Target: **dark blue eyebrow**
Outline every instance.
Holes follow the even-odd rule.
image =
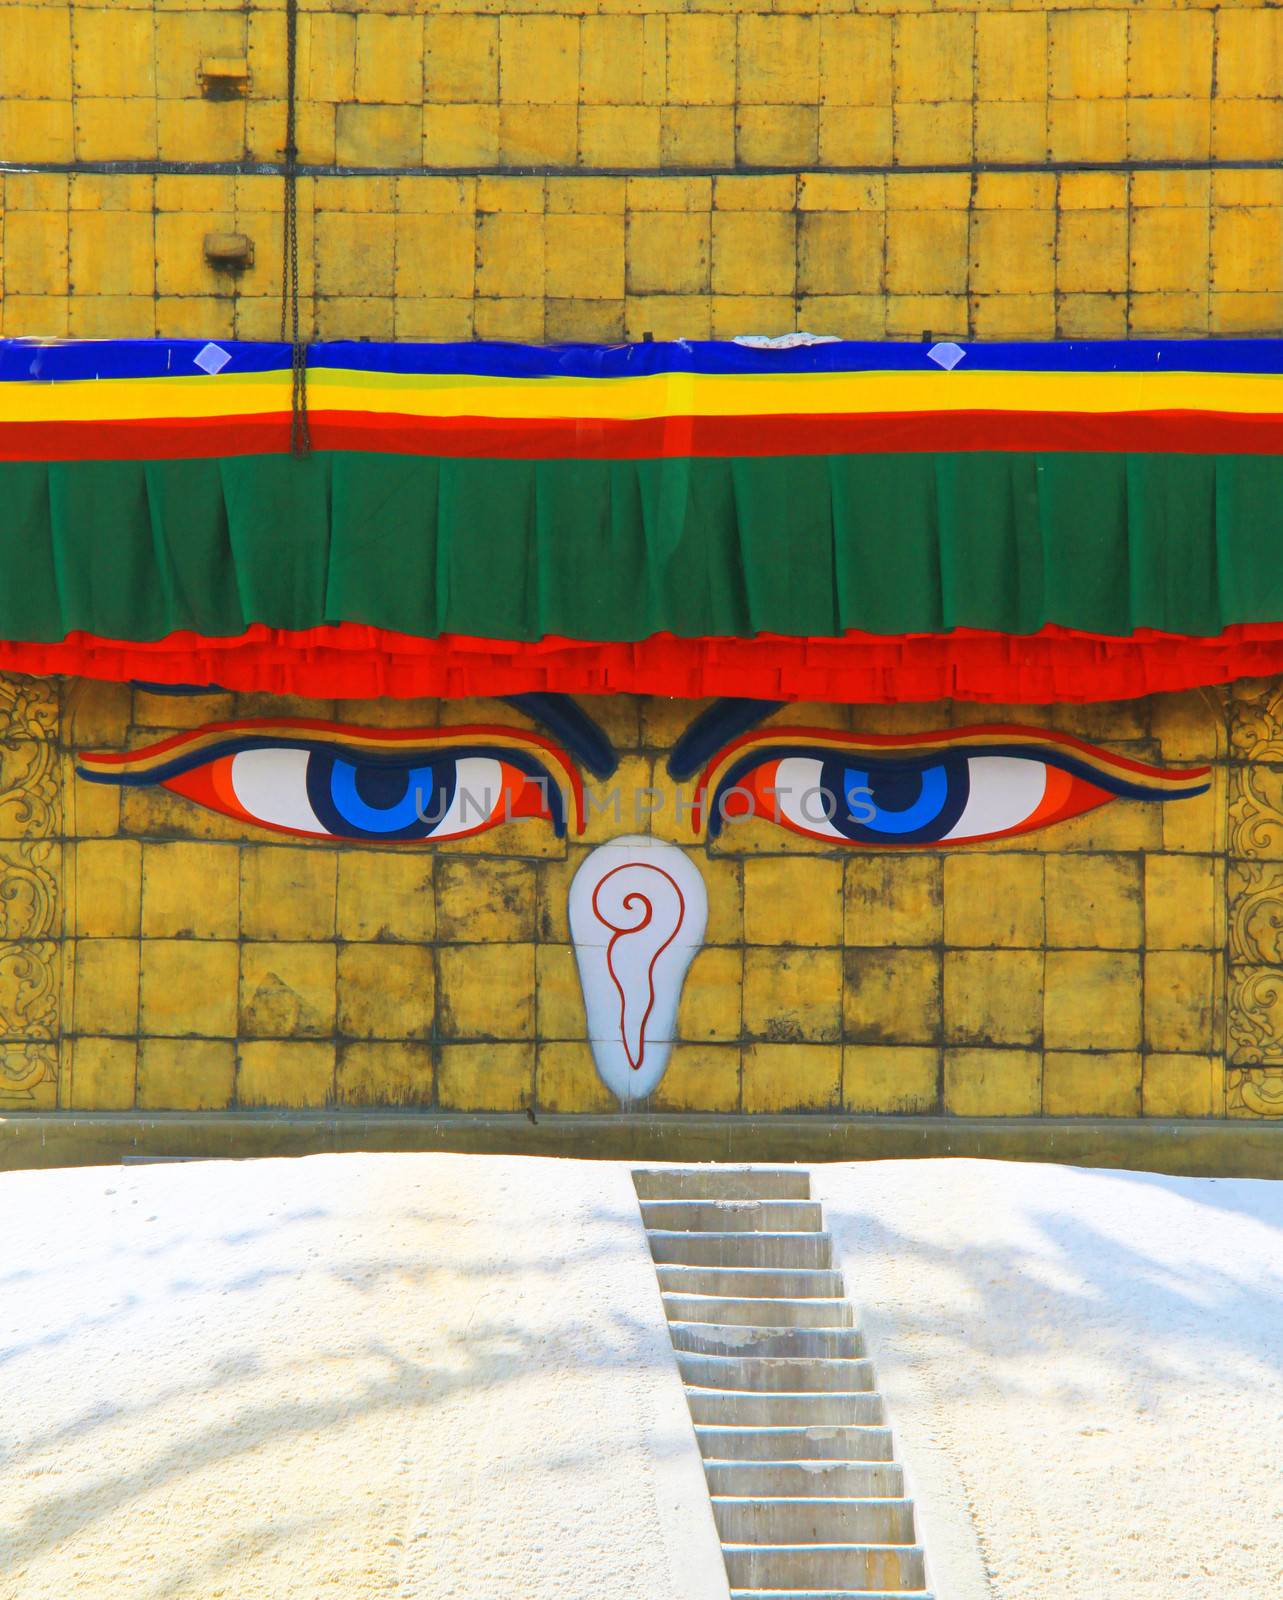
[[[609,777],[618,767],[619,758],[608,735],[571,697],[562,694],[537,692],[502,697],[505,703],[518,710],[557,737],[590,773],[599,778]]]
[[[726,743],[757,724],[787,703],[783,701],[724,698],[716,701],[697,716],[674,745],[667,764],[669,775],[680,782],[696,775]]]

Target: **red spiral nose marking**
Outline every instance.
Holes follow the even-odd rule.
[[[591,901],[593,913],[597,920],[612,933],[606,952],[606,966],[620,1000],[620,1037],[630,1066],[635,1072],[642,1066],[645,1054],[645,1029],[655,1005],[654,974],[658,960],[674,941],[685,920],[686,902],[680,886],[667,871],[650,863],[625,862],[605,873],[594,888]],[[622,911],[631,912],[638,905],[644,909],[641,919],[629,925],[623,925],[604,911],[600,902],[602,891],[608,882],[622,872],[651,872],[666,881],[676,897],[677,915],[669,935],[651,954],[645,973],[647,995],[644,1009],[636,1030],[637,1044],[635,1052],[628,1030],[628,992],[615,963],[615,952],[620,940],[634,937],[650,925],[655,915],[654,903],[642,890],[634,889],[626,890],[619,903]]]

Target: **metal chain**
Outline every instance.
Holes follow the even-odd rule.
[[[286,126],[284,156],[283,237],[283,261],[281,307],[281,340],[291,342],[291,452],[297,456],[309,454],[311,446],[307,408],[307,344],[300,335],[300,287],[298,231],[297,63],[298,0],[286,0]]]

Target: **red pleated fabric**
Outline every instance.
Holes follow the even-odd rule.
[[[1117,700],[1225,683],[1241,677],[1283,675],[1282,623],[1233,627],[1214,637],[1193,638],[1146,632],[1124,638],[1093,635],[1055,627],[1020,636],[965,630],[935,635],[882,636],[852,633],[834,638],[680,638],[662,634],[629,643],[599,643],[550,638],[532,644],[457,636],[425,639],[349,623],[290,633],[255,625],[238,637],[221,639],[182,633],[144,644],[75,634],[56,644],[0,643],[0,670],[37,675],[70,674],[94,679],[199,685],[327,699],[493,696],[540,691],[584,695],[631,693],[679,697],[735,696],[784,700],[879,704],[957,700],[1008,705]]]

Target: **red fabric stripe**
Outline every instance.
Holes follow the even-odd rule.
[[[668,456],[771,456],[949,451],[1021,451],[1275,454],[1283,447],[1283,417],[1193,412],[1092,414],[980,412],[873,414],[842,416],[667,417],[628,422],[570,418],[551,420],[437,419],[314,410],[309,417],[314,448],[457,457],[539,459],[645,459]],[[282,416],[116,422],[12,423],[0,426],[0,461],[49,461],[199,458],[288,452],[290,421]]]
[[[1194,639],[1150,633],[1117,639],[1050,627],[1028,637],[961,631],[942,635],[891,637],[851,634],[838,638],[681,639],[661,634],[633,643],[583,643],[553,638],[531,644],[458,637],[420,639],[349,623],[293,633],[254,627],[241,637],[219,640],[181,633],[153,643],[116,642],[77,634],[58,644],[0,643],[0,670],[40,675],[67,674],[99,679],[218,684],[228,689],[302,695],[321,699],[490,696],[542,690],[587,695],[630,692],[680,697],[729,696],[874,704],[955,700],[1011,705],[1124,699],[1283,673],[1283,623],[1235,627],[1216,637]]]

